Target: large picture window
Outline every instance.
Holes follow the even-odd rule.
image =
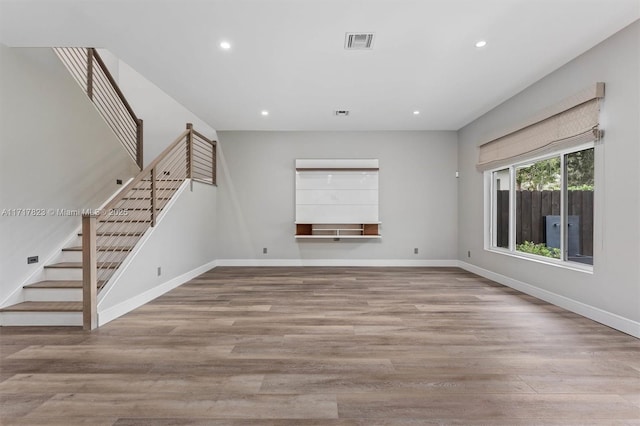
[[[517,163],[498,170],[489,171],[491,178],[491,247],[527,256],[531,256],[555,262],[575,262],[593,266],[594,160],[594,149],[592,145],[578,148],[530,161]]]

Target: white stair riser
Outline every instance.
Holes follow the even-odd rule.
[[[120,246],[133,247],[141,237],[134,237],[112,236],[97,236],[97,245],[103,247]]]
[[[45,280],[82,280],[82,268],[45,268],[44,270]]]
[[[58,259],[55,263],[60,262],[81,262],[82,260],[82,252],[80,251],[64,251],[64,249],[61,253],[60,257]]]
[[[81,312],[2,312],[0,315],[0,324],[3,326],[82,326],[83,322]]]
[[[44,302],[53,302],[76,301],[82,301],[82,289],[78,288],[69,289],[59,288],[27,288],[24,289],[25,301]]]
[[[129,252],[119,251],[98,251],[98,261],[112,261],[121,262],[127,256]],[[82,262],[82,252],[78,251],[63,251],[61,256],[59,262]]]
[[[98,251],[98,262],[122,262],[127,256],[129,252],[107,251]]]
[[[112,216],[108,218],[114,220],[138,221],[146,220],[150,220],[150,214],[151,216],[150,210],[131,210],[123,209],[123,214],[118,216]]]
[[[180,184],[159,182],[160,183],[156,183],[156,192],[163,192],[167,190],[171,190],[175,191],[179,188]],[[134,194],[146,194],[148,197],[151,186],[149,183],[144,184],[140,182],[136,187]]]
[[[144,195],[138,194],[128,199],[123,200],[113,209],[118,210],[120,209],[128,211],[133,211],[133,209],[150,209],[151,203],[149,199],[144,198]],[[168,196],[162,196],[156,200],[156,208],[159,209],[163,208],[168,202]]]
[[[82,280],[82,268],[45,268],[45,280],[51,280],[55,281],[64,280]],[[99,276],[98,279],[101,280],[104,276],[101,270],[98,271]],[[116,269],[110,269],[111,273],[107,275],[110,277]]]
[[[97,228],[97,233],[106,232],[119,232],[117,233],[126,232],[144,232],[149,228],[150,224],[148,223],[125,223],[109,222],[105,222],[99,224]]]

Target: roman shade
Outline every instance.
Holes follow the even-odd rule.
[[[554,106],[546,109],[533,118],[500,136],[480,145],[477,168],[482,171],[497,168],[538,156],[561,149],[569,148],[600,139],[601,135],[599,123],[600,99],[604,98],[604,83],[597,83]]]

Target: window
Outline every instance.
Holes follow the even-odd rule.
[[[515,163],[505,168],[488,172],[491,177],[491,247],[554,262],[574,262],[593,265],[594,157],[593,143],[582,147],[526,162]]]
[[[557,264],[571,263],[575,269],[592,269],[578,264],[593,265],[594,191],[594,147],[596,142],[602,143],[603,131],[600,127],[599,118],[601,101],[604,97],[605,84],[598,82],[563,100],[542,110],[518,125],[496,134],[493,138],[479,144],[477,168],[485,175],[485,204],[488,214],[486,218],[488,231],[485,235],[485,246],[489,249]]]

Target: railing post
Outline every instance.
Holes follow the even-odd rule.
[[[97,270],[96,215],[83,215],[82,220],[82,238],[83,278],[83,329],[88,331],[97,328]]]
[[[193,123],[187,123],[186,126],[187,130],[190,132],[187,134],[186,159],[187,168],[186,175],[187,178],[192,178],[192,171],[193,149],[192,145],[193,139]]]
[[[151,196],[150,194],[151,202],[151,227],[155,227],[156,221],[156,167],[153,167],[150,172],[151,186]]]
[[[87,94],[89,99],[93,100],[93,68],[94,48],[88,48],[87,51]]]
[[[144,163],[143,150],[143,120],[138,118],[137,123],[137,132],[136,137],[137,141],[136,160],[138,166],[142,171]]]

